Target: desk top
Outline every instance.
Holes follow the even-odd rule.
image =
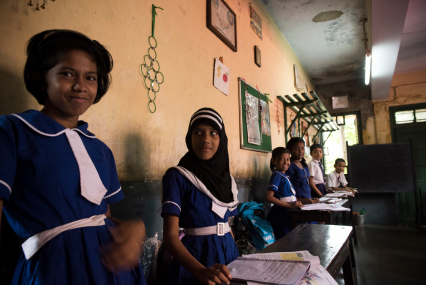
[[[346,258],[346,256],[338,256],[341,255],[348,255],[342,252],[347,250],[343,250],[348,244],[349,237],[352,231],[352,227],[348,226],[328,225],[302,224],[294,229],[289,233],[271,245],[260,251],[260,253],[281,252],[286,252],[306,250],[310,252],[313,255],[319,257],[321,265],[328,270],[331,264],[335,262],[337,259]]]

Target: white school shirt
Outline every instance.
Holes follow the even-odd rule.
[[[343,172],[339,174],[335,171],[334,171],[329,174],[328,173],[327,179],[326,188],[331,188],[333,187],[338,188],[341,181],[343,186],[346,186],[348,183]],[[339,181],[338,177],[339,179],[340,177],[340,183]]]
[[[315,185],[318,184],[325,184],[324,182],[324,178],[323,173],[319,164],[319,161],[313,159],[313,160],[309,162],[308,166],[309,172],[311,177],[313,177],[313,181]]]

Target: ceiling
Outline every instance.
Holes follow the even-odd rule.
[[[364,77],[365,58],[364,33],[360,19],[367,18],[367,22],[365,26],[368,40],[368,49],[372,50],[372,74],[371,81],[372,99],[387,99],[392,79],[394,73],[403,73],[420,70],[426,70],[426,0],[275,0],[262,0],[270,14],[298,57],[305,70],[315,85],[331,84]]]

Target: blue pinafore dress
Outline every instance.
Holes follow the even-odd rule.
[[[6,217],[13,230],[24,240],[43,232],[84,219],[105,214],[109,205],[124,198],[118,179],[113,154],[107,146],[87,130],[88,124],[81,120],[75,129],[67,129],[49,117],[35,110],[30,110],[23,113],[0,117],[0,197],[5,201],[3,209]],[[108,228],[116,225],[107,218],[101,220],[101,225],[74,228],[60,233],[48,241],[27,259],[23,253],[16,267],[12,284],[77,284],[81,285],[128,284],[146,284],[142,269],[139,265],[132,270],[116,274],[108,271],[101,261],[102,257],[101,249],[113,242]],[[89,201],[81,194],[79,166],[65,133],[73,130],[80,138],[99,175],[100,180],[107,191],[98,205]]]
[[[173,214],[179,216],[179,227],[184,228],[199,228],[217,225],[217,223],[228,223],[228,218],[238,214],[236,207],[238,203],[236,185],[232,178],[234,202],[229,203],[228,207],[222,207],[223,213],[217,213],[212,210],[213,204],[216,202],[221,203],[205,190],[203,192],[194,185],[182,172],[192,173],[181,167],[176,167],[168,170],[163,178],[163,194],[162,211],[161,215],[168,214]],[[219,236],[215,234],[202,236],[190,235],[185,235],[181,241],[191,255],[207,268],[217,263],[226,265],[235,260],[239,254],[233,238],[229,232],[223,236]],[[190,272],[183,267],[174,259],[171,265],[168,284],[198,285],[199,283]]]
[[[271,190],[274,191],[274,197],[285,202],[291,203],[296,201],[295,192],[291,183],[289,179],[286,174],[278,171],[273,171],[267,190]],[[287,207],[282,207],[278,205],[274,205],[268,213],[267,220],[271,225],[274,231],[274,234],[277,240],[285,235],[291,231],[291,217],[289,211]]]
[[[290,180],[296,192],[296,197],[299,198],[307,198],[311,199],[311,189],[309,185],[309,179],[310,175],[309,170],[307,166],[302,169],[292,162],[291,161],[289,169],[286,172],[286,173]]]

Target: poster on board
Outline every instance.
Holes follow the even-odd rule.
[[[265,135],[271,136],[271,126],[270,122],[269,105],[268,103],[262,100],[261,99],[262,113],[261,119],[261,124],[262,134]]]
[[[245,93],[246,107],[246,118],[247,130],[248,142],[251,144],[260,145],[261,143],[261,138],[259,124],[259,115],[258,98],[248,93]]]

